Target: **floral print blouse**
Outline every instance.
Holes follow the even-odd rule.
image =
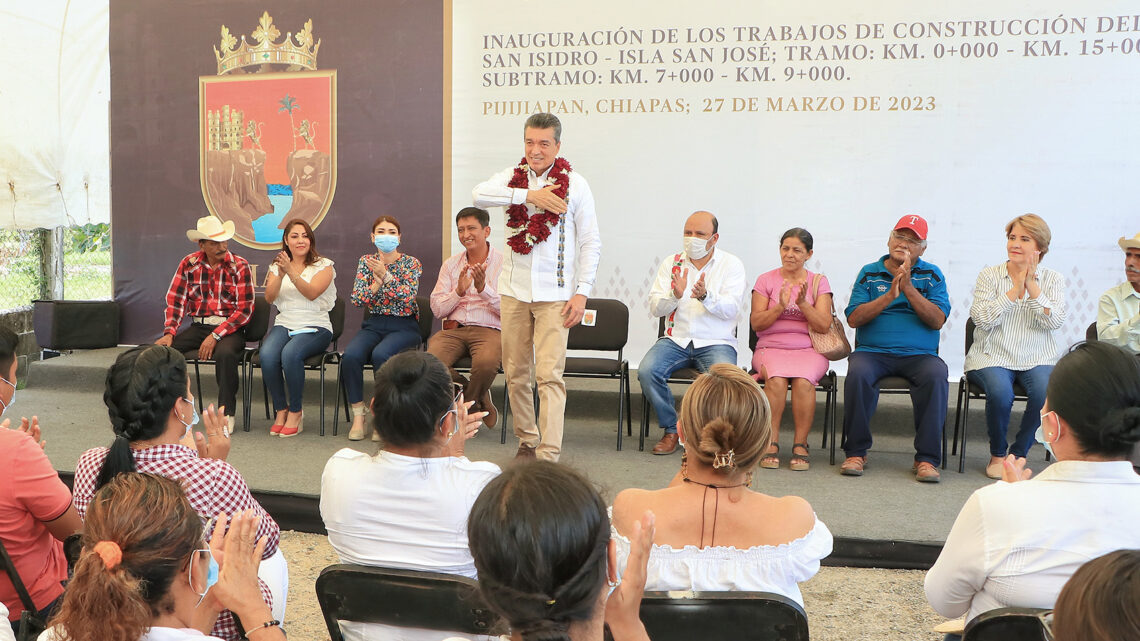
[[[359,259],[350,301],[357,307],[369,307],[369,314],[376,315],[380,314],[403,317],[419,317],[416,299],[422,268],[420,261],[412,256],[405,254],[387,267],[393,279],[383,285],[374,293],[369,289],[377,276],[367,267],[366,259],[370,254]]]

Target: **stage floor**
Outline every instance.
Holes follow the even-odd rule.
[[[823,408],[821,395],[812,434],[812,469],[798,473],[786,469],[792,439],[789,412],[781,434],[784,467],[778,470],[757,469],[751,488],[777,496],[793,494],[805,497],[836,536],[861,539],[942,543],[963,503],[974,490],[990,482],[981,471],[988,459],[981,402],[972,404],[970,453],[964,475],[957,472],[957,457],[952,457],[939,485],[915,483],[911,472],[913,429],[908,396],[883,396],[873,427],[875,441],[865,476],[858,478],[840,476],[837,466],[829,466],[826,450],[820,448]],[[17,401],[7,416],[38,415],[47,441],[47,453],[57,470],[70,473],[83,450],[111,443],[112,436],[102,396],[106,371],[121,349],[76,352],[31,365],[26,388],[19,391]],[[617,420],[617,382],[568,378],[568,409],[562,462],[581,470],[597,483],[607,500],[626,487],[656,488],[664,486],[678,470],[681,456],[653,456],[647,449],[660,436],[655,425],[645,452],[637,451],[637,427],[640,421],[641,397],[633,374],[634,436],[626,438],[623,451],[615,451]],[[319,436],[318,413],[319,383],[316,373],[310,373],[305,399],[313,411],[306,413],[305,432],[292,439],[270,438],[261,399],[260,379],[256,377],[251,432],[237,432],[229,459],[253,489],[313,497],[319,495],[321,471],[332,453],[347,446],[374,454],[377,446],[370,441],[348,442],[343,416],[339,435],[332,436],[332,396],[335,377],[329,379],[326,436]],[[467,445],[467,457],[507,465],[515,453],[517,442],[509,433],[506,444],[500,444],[498,428],[483,431]],[[208,402],[217,398],[212,368],[203,368],[203,395]],[[1034,470],[1045,464],[1039,447],[1030,456]],[[501,386],[495,386],[495,399],[501,398]],[[957,388],[951,385],[951,400]]]

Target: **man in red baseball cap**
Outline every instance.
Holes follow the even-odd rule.
[[[910,381],[916,427],[914,472],[919,482],[938,482],[942,432],[947,412],[948,384],[947,366],[938,355],[939,333],[951,308],[943,273],[938,267],[921,259],[927,247],[928,223],[920,215],[905,215],[897,221],[888,239],[888,254],[862,268],[854,284],[846,314],[850,325],[856,329],[856,349],[850,354],[844,393],[844,426],[846,459],[841,467],[841,474],[861,477],[872,440],[869,425],[877,405],[880,379],[889,376],[903,377]]]

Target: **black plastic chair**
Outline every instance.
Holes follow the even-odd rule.
[[[324,352],[308,357],[304,362],[304,369],[308,371],[320,371],[320,435],[325,436],[326,370],[329,365],[338,364],[342,356],[338,350],[338,341],[343,332],[346,312],[344,299],[337,295],[333,308],[329,313],[332,330],[332,340],[329,348]],[[258,348],[253,351],[249,358],[249,365],[246,373],[244,426],[247,433],[250,428],[253,368],[261,368],[260,350],[261,346],[260,342]],[[262,378],[266,420],[271,418],[268,390]]]
[[[254,301],[254,308],[249,321],[243,328],[245,343],[260,342],[268,330],[270,311],[270,306],[263,296],[257,296]],[[193,365],[196,387],[196,396],[200,412],[205,410],[202,395],[200,365],[216,365],[216,361],[212,359],[198,359],[196,349],[184,352],[187,365]],[[239,385],[245,384],[249,359],[254,350],[246,346],[240,356]],[[237,398],[245,400],[246,392],[241,390]],[[247,433],[250,428],[247,420],[244,424],[244,429]],[[243,414],[248,411],[248,406],[243,409]],[[235,407],[235,418],[238,414]]]
[[[1047,636],[1040,617],[1052,611],[1048,609],[1005,607],[982,613],[969,622],[964,631],[961,641],[1045,641],[1051,637]]]
[[[816,392],[825,392],[825,409],[823,421],[823,432],[820,449],[827,447],[829,438],[833,439],[836,432],[836,423],[838,414],[837,401],[838,391],[837,374],[830,368],[815,387]],[[751,353],[755,352],[758,339],[756,332],[749,329],[749,349]],[[834,447],[832,449],[830,464],[835,465]],[[750,368],[749,373],[755,375],[755,371]],[[765,385],[765,381],[759,381],[761,387]]]
[[[482,602],[476,581],[465,577],[440,573],[342,564],[325,567],[316,580],[316,594],[330,637],[331,641],[343,641],[339,621],[386,624],[392,626],[427,629],[472,635],[499,635],[508,633],[508,627]]]
[[[1093,321],[1086,330],[1086,341],[1091,342],[1099,340],[1098,335],[1097,322]]]
[[[799,604],[785,596],[766,592],[690,592],[678,597],[676,592],[651,592],[645,592],[639,614],[649,636],[654,641],[691,641],[695,639],[768,639],[786,641],[808,641],[809,635],[807,615]]]

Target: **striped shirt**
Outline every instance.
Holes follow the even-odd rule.
[[[1006,294],[1013,286],[1006,264],[1002,263],[982,270],[977,279],[970,314],[975,324],[974,341],[965,359],[964,370],[969,371],[989,367],[998,367],[1018,371],[1025,371],[1037,366],[1055,364],[1059,356],[1059,347],[1052,333],[1063,325],[1066,317],[1064,277],[1054,270],[1038,267],[1041,294],[1036,298],[1029,298],[1027,293],[1017,301],[1011,301]]]
[[[451,257],[441,266],[438,278],[430,298],[430,304],[434,315],[442,320],[453,320],[465,326],[477,326],[501,330],[500,307],[500,298],[497,288],[499,277],[503,264],[503,254],[488,244],[488,254],[483,264],[485,268],[485,283],[482,293],[476,289],[473,280],[463,296],[459,296],[456,291],[460,274],[468,267],[467,252],[463,251]]]

